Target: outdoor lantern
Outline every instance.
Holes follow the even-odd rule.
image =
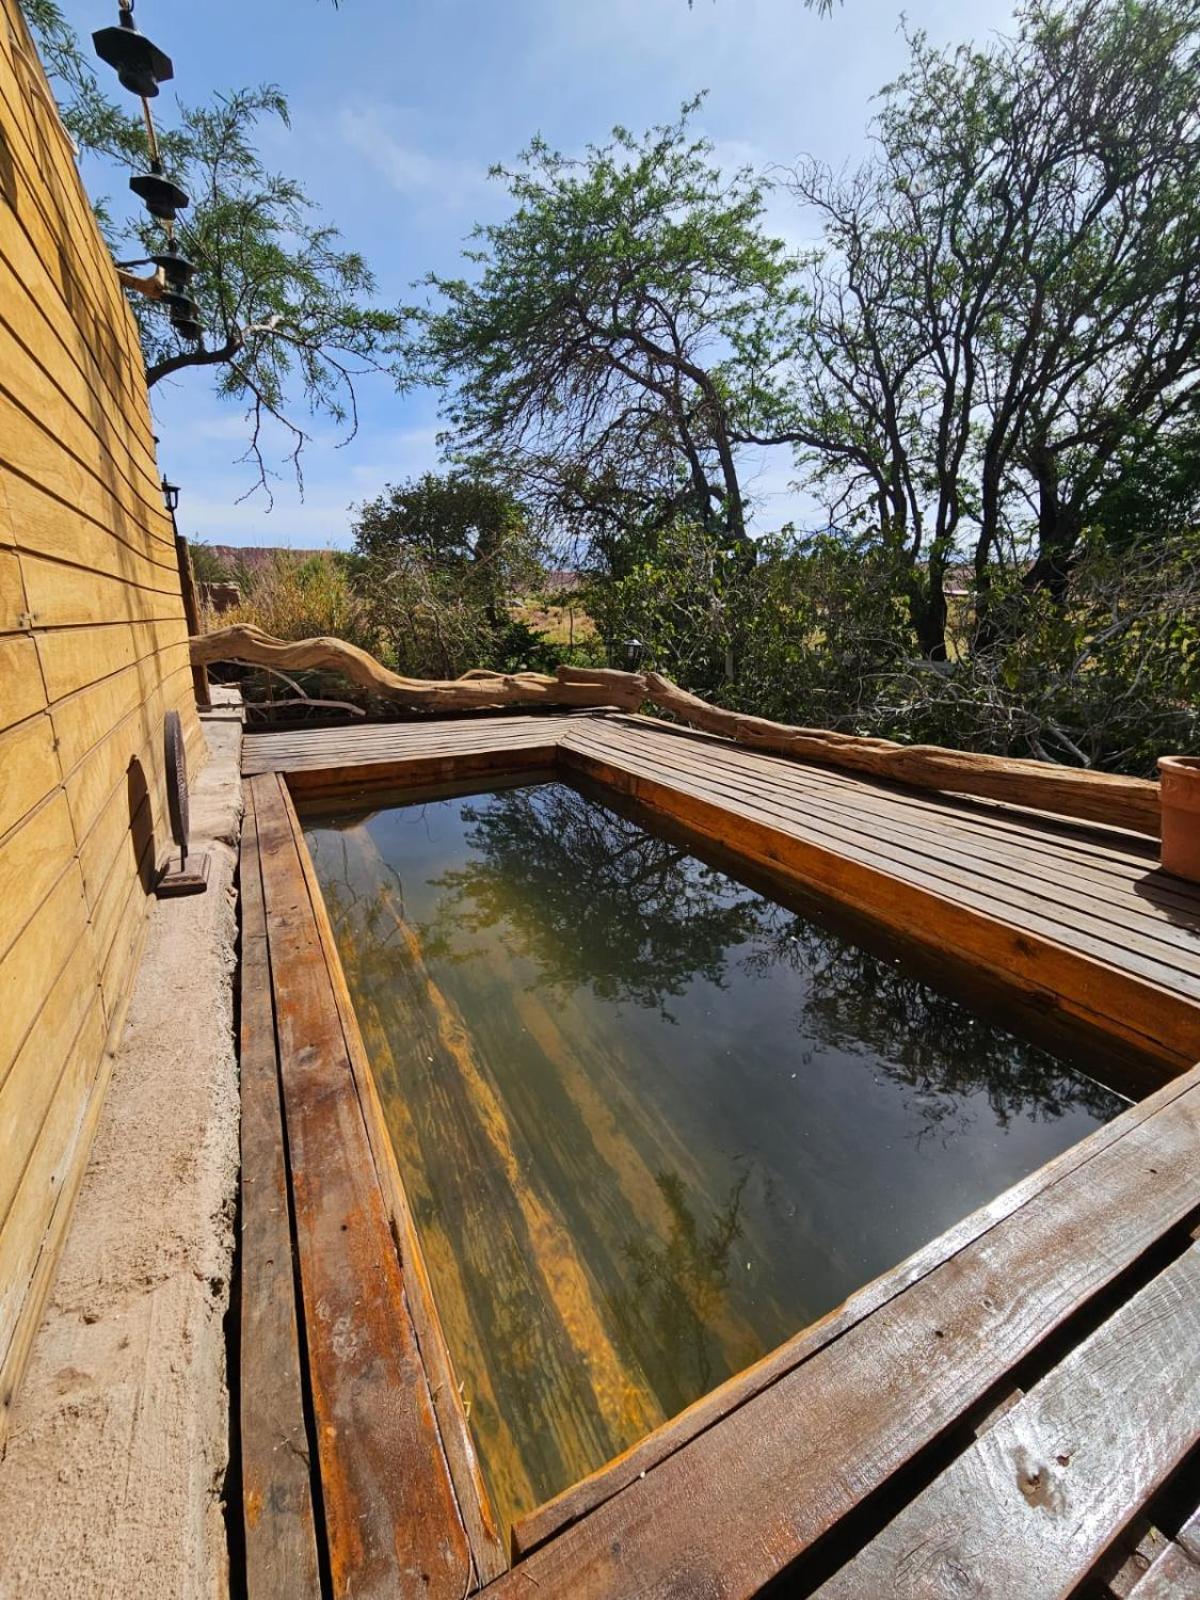
[[[181,294],[194,276],[197,269],[194,264],[186,259],[172,243],[167,250],[147,258],[151,264],[162,271],[164,278],[170,289]]]
[[[186,192],[177,184],[163,174],[161,162],[155,161],[151,165],[151,173],[133,175],[129,181],[129,188],[140,197],[151,215],[163,221],[173,221],[178,211],[189,206],[190,200]]]
[[[180,486],[170,483],[164,475],[160,485],[167,508],[173,515],[178,506],[180,493]]]
[[[622,647],[626,671],[636,672],[645,656],[645,645],[639,640],[634,638],[625,641]]]
[[[153,98],[159,94],[159,85],[173,77],[173,65],[170,59],[136,28],[131,8],[122,6],[119,13],[119,26],[101,29],[93,33],[93,45],[100,59],[116,69],[121,85],[141,98]]]

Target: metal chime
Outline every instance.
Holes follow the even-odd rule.
[[[130,177],[130,189],[141,199],[150,215],[163,224],[167,237],[166,249],[145,259],[155,267],[166,289],[153,297],[169,311],[172,328],[186,341],[196,343],[203,334],[199,306],[187,291],[197,269],[178,249],[173,229],[177,214],[191,203],[186,191],[165,172],[150,104],[162,84],[173,77],[173,64],[168,56],[136,28],[133,15],[133,0],[119,0],[119,25],[98,30],[93,35],[93,45],[100,59],[114,68],[123,87],[140,98],[150,154],[150,171]],[[129,286],[139,288],[141,279]]]

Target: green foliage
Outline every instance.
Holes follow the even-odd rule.
[[[614,656],[620,639],[635,635],[647,645],[649,663],[730,708],[797,724],[1151,775],[1158,754],[1196,748],[1200,737],[1200,532],[1142,539],[1117,547],[1099,533],[1085,539],[1063,604],[1045,590],[1031,595],[1016,575],[996,587],[991,602],[1003,625],[1004,643],[979,649],[970,594],[956,597],[951,612],[949,660],[937,664],[922,658],[905,595],[906,561],[884,547],[860,553],[851,542],[828,537],[805,541],[788,536],[761,542],[753,568],[723,561],[693,529],[675,529],[664,541],[658,559],[619,579],[595,582],[590,603]],[[1020,618],[1020,626],[1008,626],[1007,607]]]
[[[202,540],[188,540],[188,547],[195,579],[199,583],[226,583],[234,581],[232,571],[225,561],[216,553],[210,543]]]
[[[711,144],[689,131],[695,101],[674,122],[639,136],[617,127],[610,143],[569,159],[535,138],[515,168],[495,168],[516,206],[507,220],[475,230],[470,277],[427,279],[437,304],[415,310],[409,374],[444,388],[452,447],[520,484],[520,491],[597,535],[612,525],[680,514],[740,538],[745,529],[732,419],[753,364],[775,359],[775,333],[791,302],[791,265],[783,243],[764,236],[764,187],[746,170],[727,177],[715,164]]]
[[[830,494],[835,517],[925,566],[927,581],[911,587],[912,616],[927,655],[945,655],[944,571],[960,550],[972,551],[982,644],[993,643],[990,596],[1021,565],[1027,591],[1047,588],[1060,604],[1085,530],[1098,515],[1111,514],[1143,447],[1171,449],[1200,375],[1200,134],[1194,113],[1200,88],[1200,14],[1194,0],[1028,0],[1018,11],[1019,35],[983,48],[936,52],[918,33],[906,72],[884,92],[875,156],[856,174],[836,174],[808,161],[796,171],[791,188],[824,221],[827,249],[810,276],[811,303],[798,365],[768,386],[778,437],[791,436],[803,466]]]
[[[496,616],[509,595],[523,591],[540,577],[539,544],[525,509],[503,488],[465,473],[428,474],[398,486],[388,485],[380,496],[360,507],[354,527],[356,553],[386,563],[413,559],[454,577]]]
[[[199,302],[206,336],[197,346],[178,340],[163,312],[138,294],[130,297],[142,336],[149,385],[191,367],[212,367],[217,394],[247,408],[248,458],[260,487],[270,494],[271,472],[263,452],[264,430],[276,423],[289,442],[288,457],[299,477],[300,456],[309,434],[296,415],[321,414],[352,435],[357,425],[357,379],[373,371],[396,373],[402,320],[398,312],[373,306],[374,278],[360,253],[344,249],[336,229],[321,221],[301,184],[268,168],[257,146],[263,120],[288,125],[287,101],[278,87],[266,85],[213,95],[204,105],[180,105],[172,126],[158,131],[164,164],[192,198],[175,227],[181,249],[200,270],[189,292]],[[65,123],[81,149],[111,162],[118,169],[145,170],[150,156],[144,124],[108,98],[54,0],[21,0],[58,95]],[[145,219],[117,225],[108,220],[106,229],[113,252],[129,256],[161,251],[165,237],[161,226]]]
[[[269,565],[247,574],[241,605],[219,617],[219,625],[251,624],[284,641],[320,636],[335,636],[376,654],[380,648],[380,637],[356,588],[356,566],[352,558],[340,552],[327,552],[301,557],[278,550]]]
[[[456,676],[477,666],[508,670],[552,666],[558,657],[540,634],[512,616],[512,602],[541,579],[540,543],[526,512],[503,488],[463,472],[442,476],[431,474],[394,487],[359,508],[354,526],[356,555],[361,565],[360,590],[382,640],[400,670],[413,675]]]

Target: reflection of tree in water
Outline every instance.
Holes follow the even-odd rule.
[[[322,824],[321,832],[315,839],[310,832],[309,843],[317,864],[322,894],[330,920],[338,937],[353,941],[354,969],[365,977],[390,975],[395,958],[393,946],[403,949],[400,921],[404,914],[403,889],[399,873],[371,849],[371,871],[362,882],[362,845],[352,857],[349,845],[362,823],[356,818]]]
[[[687,1203],[685,1184],[677,1173],[661,1172],[654,1179],[670,1213],[670,1236],[663,1244],[648,1238],[629,1239],[622,1251],[632,1270],[632,1284],[616,1298],[614,1309],[622,1329],[647,1328],[654,1348],[670,1354],[673,1396],[660,1395],[670,1414],[706,1391],[729,1370],[712,1327],[729,1282],[729,1252],[742,1231],[739,1215],[747,1173],[732,1188],[725,1206],[713,1214],[708,1228],[702,1229]]]
[[[1021,1115],[1031,1120],[1051,1120],[1077,1109],[1104,1121],[1122,1111],[1124,1103],[1108,1089],[1065,1065],[1048,1051],[1011,1034],[951,996],[924,983],[897,961],[874,953],[813,922],[773,906],[773,917],[762,925],[760,946],[745,962],[746,969],[765,978],[782,966],[805,977],[807,992],[799,1025],[807,1035],[829,1046],[858,1053],[866,1046],[887,1078],[916,1092],[914,1107],[929,1132],[970,1121],[964,1102],[981,1093],[1000,1128]]]
[[[462,808],[467,841],[478,857],[433,881],[445,893],[433,924],[422,931],[428,951],[452,959],[459,953],[457,931],[477,932],[504,924],[518,953],[537,962],[543,982],[591,988],[599,997],[658,1008],[698,977],[721,986],[729,948],[748,939],[770,907],[756,895],[634,822],[562,784],[504,791]]]

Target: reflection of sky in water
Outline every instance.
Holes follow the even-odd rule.
[[[617,813],[557,782],[307,824],[307,831],[357,1002],[369,992],[387,1030],[405,1094],[404,1044],[414,1019],[394,998],[403,949],[386,932],[398,913],[419,938],[425,972],[466,1025],[522,1153],[522,1176],[574,1237],[617,1345],[670,1414],[1119,1111],[1122,1102],[1040,1048],[1017,1039],[906,974],[894,958],[866,952],[829,926],[780,908]]]

